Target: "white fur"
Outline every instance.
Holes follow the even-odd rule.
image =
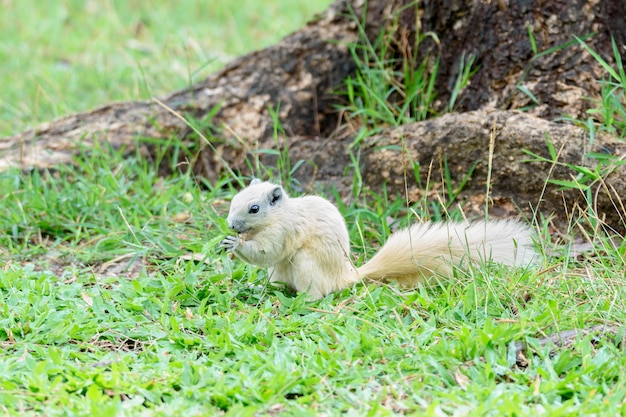
[[[496,262],[511,266],[519,266],[531,264],[535,257],[530,232],[527,226],[519,222],[511,220],[485,221],[471,223],[457,222],[416,224],[392,234],[388,240],[371,260],[358,269],[359,275],[381,280],[394,279],[404,286],[414,286],[426,278],[433,276],[452,276],[453,268],[469,262]]]
[[[271,282],[283,282],[289,287],[299,292],[306,292],[314,299],[320,298],[334,291],[345,288],[359,280],[358,276],[349,259],[349,239],[345,223],[337,208],[325,199],[315,196],[291,198],[281,189],[282,197],[275,205],[266,205],[268,195],[278,186],[265,182],[252,184],[233,198],[228,218],[231,227],[238,222],[242,227],[250,229],[241,234],[234,245],[228,237],[222,242],[222,246],[232,251],[246,262],[268,268]],[[263,216],[249,213],[249,208],[255,204],[261,206],[260,212]]]
[[[394,233],[371,260],[356,270],[350,260],[349,238],[345,222],[337,208],[325,199],[315,196],[290,198],[280,186],[255,180],[233,198],[228,217],[229,226],[240,236],[229,236],[222,241],[221,246],[232,251],[245,262],[269,269],[271,282],[282,282],[298,292],[307,292],[314,300],[349,286],[363,277],[381,280],[394,279],[404,286],[414,286],[430,276],[452,276],[453,268],[467,262],[493,261],[512,266],[529,265],[535,257],[529,228],[520,222],[509,220],[469,223],[431,223],[417,224]]]

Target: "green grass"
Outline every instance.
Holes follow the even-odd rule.
[[[452,281],[404,292],[392,286],[360,284],[313,303],[268,285],[266,273],[216,250],[226,231],[224,216],[235,187],[232,177],[201,184],[185,173],[159,178],[155,164],[102,147],[76,159],[77,164],[49,172],[0,172],[0,415],[180,416],[229,415],[417,415],[495,415],[499,416],[572,415],[626,415],[626,355],[616,339],[622,336],[582,337],[570,348],[542,347],[536,340],[550,333],[602,324],[617,326],[626,322],[626,288],[623,284],[626,252],[624,241],[592,236],[595,255],[570,258],[567,245],[546,258],[535,268],[514,270],[496,266],[460,270]],[[390,234],[387,218],[407,220],[411,211],[399,200],[390,205],[387,197],[362,190],[356,175],[354,200],[337,204],[347,220],[358,263]],[[444,209],[425,199],[410,208],[423,217],[439,218]],[[155,5],[150,14],[173,17],[166,27],[181,27],[180,16]],[[23,25],[25,31],[56,24],[56,14],[40,12],[39,26]],[[552,249],[544,224],[538,225],[538,248]],[[517,342],[527,342],[531,348],[519,362],[510,348]],[[113,39],[90,51],[114,50],[118,32],[110,29]],[[151,70],[157,76],[170,68],[160,60]],[[115,71],[103,72],[110,85],[118,83]],[[80,99],[65,90],[61,104]],[[15,1],[8,6],[12,13],[26,13]],[[255,38],[254,32],[241,32],[238,39]],[[2,94],[23,94],[17,85]],[[288,171],[297,165],[282,160],[282,169]],[[54,79],[53,70],[41,68],[42,73]],[[277,172],[287,179],[291,172]]]
[[[612,38],[612,47],[614,63],[614,67],[608,63],[606,57],[602,57],[587,45],[583,39],[576,38],[577,42],[582,45],[587,52],[600,64],[606,73],[605,77],[602,81],[602,88],[601,99],[596,103],[596,107],[588,111],[591,120],[597,122],[601,130],[605,130],[622,139],[626,139],[626,73],[624,69],[619,47],[616,41]]]
[[[101,149],[93,159],[82,160],[80,166],[46,174],[2,173],[0,185],[7,195],[0,203],[0,246],[3,260],[0,270],[0,386],[0,409],[9,416],[23,409],[26,415],[248,415],[277,413],[311,415],[350,412],[356,415],[390,415],[394,413],[445,414],[461,410],[472,414],[523,415],[546,413],[557,415],[619,414],[624,412],[626,358],[609,336],[597,344],[585,337],[573,348],[549,353],[549,348],[537,347],[527,366],[519,366],[507,349],[516,341],[530,342],[545,334],[602,323],[623,323],[626,309],[626,291],[619,281],[624,271],[624,247],[583,263],[551,258],[546,265],[550,270],[473,269],[460,273],[454,282],[403,293],[392,287],[361,284],[313,303],[266,285],[266,274],[218,252],[215,245],[223,236],[223,216],[230,193],[221,189],[227,180],[203,191],[187,174],[160,178],[148,163],[133,158],[124,160],[116,153]],[[401,204],[389,206],[382,197],[370,196],[366,207],[358,203],[340,208],[350,221],[352,240],[359,243],[361,229],[370,242],[387,233],[378,219],[400,214]]]
[[[238,2],[189,0],[174,4],[163,0],[144,2],[109,0],[88,1],[76,0],[55,0],[47,1],[25,0],[4,2],[0,16],[0,77],[3,86],[0,92],[0,135],[9,135],[69,113],[88,110],[112,101],[145,99],[169,93],[201,80],[235,57],[255,49],[271,45],[290,32],[299,28],[317,12],[323,11],[330,0],[304,2],[243,0]]]

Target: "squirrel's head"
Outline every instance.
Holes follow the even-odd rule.
[[[261,229],[268,223],[272,221],[270,216],[271,212],[281,205],[288,197],[282,187],[268,182],[263,182],[258,179],[254,179],[248,186],[233,197],[227,219],[229,228],[239,233],[244,233]]]

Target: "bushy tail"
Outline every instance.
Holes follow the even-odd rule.
[[[415,286],[426,278],[433,276],[452,276],[453,267],[469,262],[493,261],[511,266],[521,266],[533,263],[537,257],[533,247],[530,229],[525,224],[512,220],[494,220],[496,221],[465,223],[457,222],[416,224],[392,234],[389,239],[373,258],[358,269],[359,276],[377,280],[394,279],[404,286]]]

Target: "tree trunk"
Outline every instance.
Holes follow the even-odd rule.
[[[471,112],[446,114],[438,118],[387,129],[377,135],[365,139],[357,151],[351,150],[355,137],[349,137],[341,141],[301,137],[290,144],[289,153],[292,161],[307,160],[313,163],[302,165],[295,175],[302,183],[310,185],[314,182],[329,187],[336,187],[342,195],[350,195],[353,185],[352,175],[344,168],[353,166],[350,154],[359,161],[358,166],[364,185],[377,191],[388,190],[408,192],[409,201],[418,201],[424,196],[454,206],[460,206],[469,218],[483,216],[486,204],[493,217],[517,216],[521,210],[531,219],[539,212],[547,215],[556,214],[556,223],[561,227],[569,223],[571,219],[589,215],[585,197],[579,190],[564,188],[547,180],[573,181],[573,171],[561,163],[597,168],[597,163],[586,155],[592,153],[617,156],[626,154],[626,142],[602,135],[590,142],[588,132],[577,126],[553,123],[521,112],[480,110]],[[626,165],[620,165],[602,181],[589,182],[598,219],[617,230],[623,231],[626,220],[621,198],[626,190]],[[547,141],[553,146],[559,157],[552,163]],[[271,156],[265,156],[263,162],[270,165],[274,162]],[[491,180],[487,190],[487,179]]]
[[[438,88],[446,102],[457,75],[461,57],[474,56],[479,70],[472,79],[470,85],[459,98],[460,112],[493,107],[504,110],[530,107],[528,113],[548,119],[569,115],[578,118],[585,118],[590,104],[589,97],[599,97],[600,85],[596,82],[604,77],[604,72],[599,64],[577,44],[564,48],[575,36],[582,38],[594,34],[587,41],[589,46],[612,63],[611,36],[622,46],[626,42],[626,7],[622,0],[514,0],[480,1],[446,0],[442,2],[427,2],[421,19],[423,31],[433,31],[441,40],[441,66]],[[519,86],[525,87],[539,100],[536,104]],[[530,32],[535,41],[537,54],[533,52]],[[621,47],[622,59],[625,52]],[[546,53],[554,48],[554,52]]]
[[[481,1],[465,0],[419,1],[416,9],[409,0],[368,0],[365,13],[363,0],[337,1],[317,18],[276,45],[239,58],[203,82],[156,101],[116,103],[88,112],[69,116],[12,137],[0,139],[0,170],[10,166],[42,168],[69,162],[80,146],[88,149],[95,140],[131,150],[139,143],[148,157],[152,148],[136,138],[150,138],[152,143],[175,138],[189,146],[197,145],[191,162],[195,173],[214,181],[228,165],[237,172],[249,175],[247,160],[256,149],[281,147],[290,149],[293,158],[312,161],[318,167],[302,169],[303,180],[338,181],[351,162],[346,149],[353,141],[353,121],[348,124],[337,106],[343,101],[335,93],[355,67],[347,44],[358,39],[358,26],[352,16],[364,17],[367,36],[373,41],[386,29],[397,28],[393,43],[396,56],[439,57],[439,71],[436,83],[439,110],[443,110],[452,93],[462,60],[474,57],[475,74],[456,102],[458,113],[385,131],[384,135],[367,139],[360,150],[364,184],[376,188],[384,178],[391,193],[404,193],[405,159],[417,162],[423,171],[433,161],[436,168],[445,159],[455,180],[461,179],[476,162],[475,174],[457,198],[467,207],[485,190],[488,138],[495,118],[496,144],[492,170],[492,196],[523,208],[536,204],[543,213],[563,216],[562,201],[571,209],[581,197],[549,187],[544,193],[543,180],[548,172],[568,180],[573,172],[561,167],[550,172],[550,164],[528,164],[522,148],[547,156],[545,132],[562,148],[561,162],[594,167],[584,155],[586,136],[581,129],[548,121],[563,115],[585,118],[592,99],[600,96],[598,80],[604,76],[600,65],[576,43],[562,48],[574,38],[594,34],[585,41],[598,53],[612,63],[611,36],[622,46],[626,40],[625,7],[621,0],[513,0]],[[624,184],[619,178],[606,184],[609,192],[598,192],[597,209],[613,225],[625,224],[615,212],[615,196],[626,195]],[[619,155],[624,146],[610,139],[597,138],[592,149]],[[211,147],[195,138],[192,130],[183,118],[193,119],[210,141]],[[285,133],[275,140],[273,115],[275,111]],[[417,182],[408,182],[410,197],[420,194]],[[390,151],[389,145],[401,144],[406,150],[404,154]],[[525,108],[527,116],[510,110]],[[436,34],[420,39],[420,34]]]

